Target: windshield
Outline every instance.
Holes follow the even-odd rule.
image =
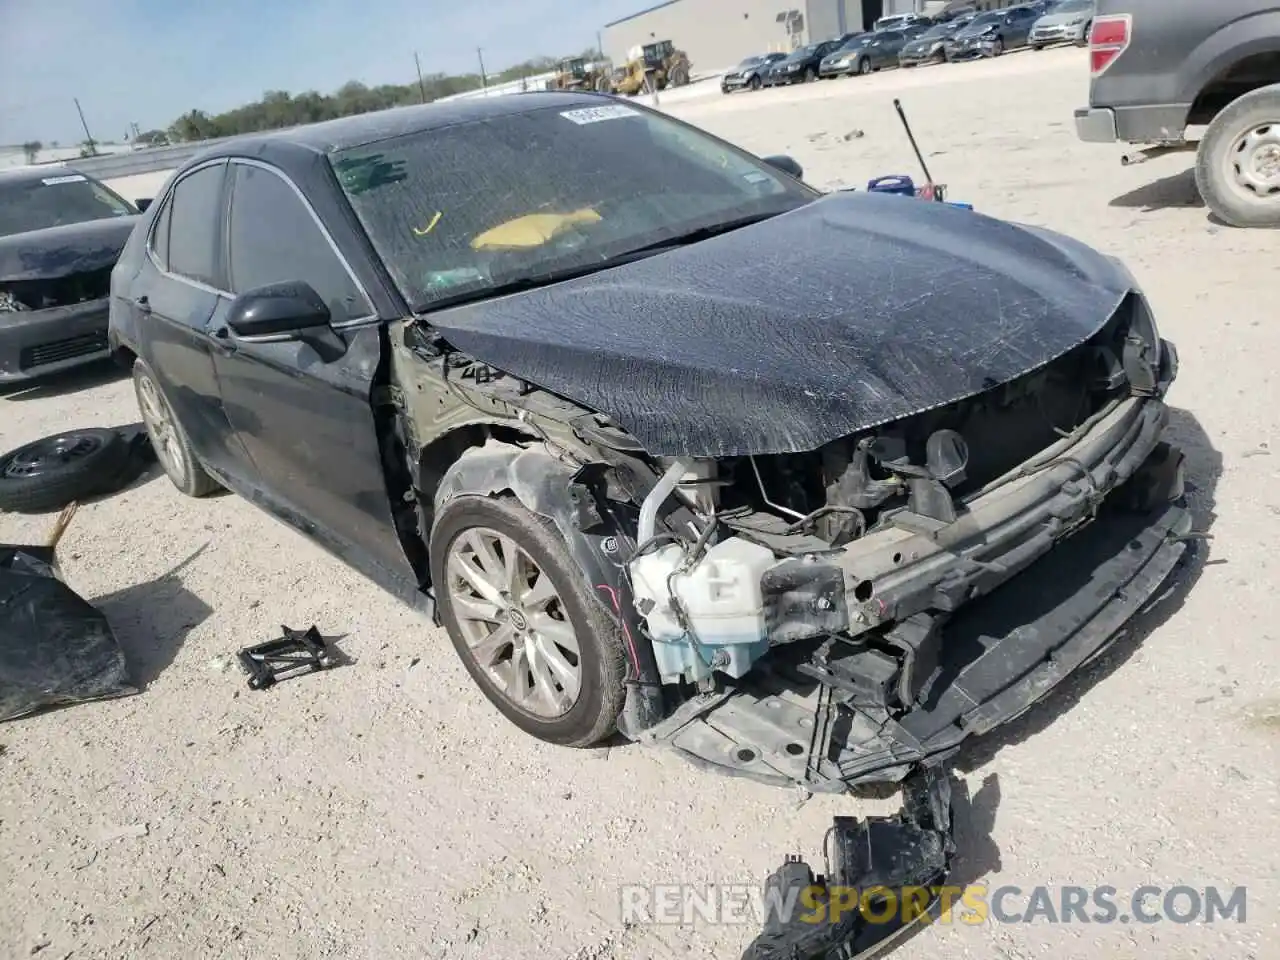
[[[935,39],[944,38],[957,31],[963,24],[958,24],[954,22],[948,22],[934,25],[922,33],[918,35],[917,39]]]
[[[1051,4],[1047,12],[1053,15],[1075,13],[1083,13],[1092,9],[1093,5],[1093,0],[1062,0],[1059,3]]]
[[[739,68],[746,68],[757,65],[764,62],[764,58],[760,56],[753,56],[745,59],[739,64]]]
[[[807,45],[796,50],[786,59],[791,60],[803,60],[813,55],[817,49],[817,45]]]
[[[848,51],[856,49],[866,45],[873,38],[873,34],[868,33],[860,35],[848,41],[844,46],[839,49],[842,51]]]
[[[50,176],[17,182],[0,183],[0,236],[7,236],[64,225],[114,217],[133,215],[137,212],[130,204],[102,185],[79,174],[57,173],[50,171]]]
[[[613,260],[693,232],[784,212],[809,202],[820,194],[732,147],[665,116],[622,104],[569,109],[547,108],[414,133],[332,154],[330,160],[353,209],[412,309],[419,313],[438,301],[552,274],[603,268]]]

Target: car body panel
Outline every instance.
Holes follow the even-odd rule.
[[[1269,55],[1280,60],[1280,3],[1275,0],[1216,0],[1211,4],[1186,0],[1097,0],[1096,16],[1128,15],[1131,19],[1129,45],[1100,75],[1091,78],[1087,107],[1076,110],[1077,132],[1081,139],[1092,142],[1120,141],[1134,143],[1182,141],[1189,123],[1208,123],[1207,118],[1191,119],[1192,106],[1205,87],[1248,58]],[[1253,78],[1265,82],[1275,82],[1274,67],[1270,76]]]
[[[912,203],[880,194],[838,193],[751,227],[555,286],[427,315],[453,345],[494,366],[614,417],[653,454],[718,456],[810,450],[831,439],[974,394],[987,383],[1013,379],[1089,338],[1110,316],[1129,289],[1128,281],[1109,260],[1073,242],[941,204]],[[968,318],[989,312],[992,302],[1001,304],[997,329],[974,326]],[[930,261],[928,278],[905,281],[907,263]],[[773,250],[773,269],[762,274],[751,251]],[[599,319],[614,313],[632,318],[620,328]]]

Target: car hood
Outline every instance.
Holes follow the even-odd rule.
[[[943,36],[918,37],[908,40],[904,45],[904,49],[912,49],[931,48],[937,44],[945,42],[952,35],[941,35]]]
[[[0,237],[0,283],[39,279],[52,279],[112,266],[118,258],[134,226],[141,219],[137,214],[64,225],[21,234]]]
[[[707,240],[544,288],[428,314],[426,320],[458,349],[488,364],[613,418],[655,455],[722,456],[810,451],[834,439],[972,396],[1032,371],[1088,339],[1102,328],[1132,286],[1128,273],[1116,262],[1069,238],[1036,228],[1015,225],[948,205],[887,195],[840,192],[757,224]]]
[[[953,35],[952,39],[959,40],[965,40],[977,38],[995,29],[999,25],[992,23],[988,23],[977,26],[968,26],[958,31]]]

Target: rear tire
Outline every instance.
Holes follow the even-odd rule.
[[[625,654],[620,630],[588,588],[587,583],[555,526],[511,499],[465,494],[438,505],[430,536],[431,573],[441,619],[467,671],[489,701],[518,728],[543,741],[568,747],[590,747],[612,735],[624,701]],[[571,628],[577,644],[577,694],[571,705],[555,716],[531,712],[518,697],[505,691],[491,672],[495,665],[482,665],[479,657],[490,656],[501,662],[501,653],[507,649],[511,673],[523,686],[527,680],[522,664],[530,663],[528,676],[534,676],[533,659],[516,661],[517,650],[528,650],[530,642],[539,649],[552,642],[549,635],[541,635],[537,625],[544,613],[527,616],[519,601],[508,605],[522,612],[517,620],[506,608],[495,608],[506,615],[485,638],[475,642],[476,600],[468,599],[471,615],[464,620],[459,614],[466,582],[456,575],[451,559],[458,559],[472,539],[462,539],[475,530],[495,534],[517,547],[526,571],[533,571],[533,586],[525,593],[530,596],[545,576],[555,591],[556,630]],[[517,640],[501,650],[486,648],[485,643],[516,622],[535,639],[517,649]],[[561,645],[561,660],[568,659]]]
[[[1197,150],[1195,176],[1198,189],[1209,210],[1226,224],[1235,227],[1280,228],[1280,84],[1254,90],[1233,101],[1211,121]]]
[[[205,497],[220,489],[220,485],[206,472],[194,453],[187,435],[153,373],[142,360],[137,359],[133,368],[135,393],[152,446],[159,462],[172,483],[184,495],[195,498]]]

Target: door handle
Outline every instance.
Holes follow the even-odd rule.
[[[143,295],[135,298],[134,303],[137,309],[144,314],[151,314],[151,308],[148,296]]]

